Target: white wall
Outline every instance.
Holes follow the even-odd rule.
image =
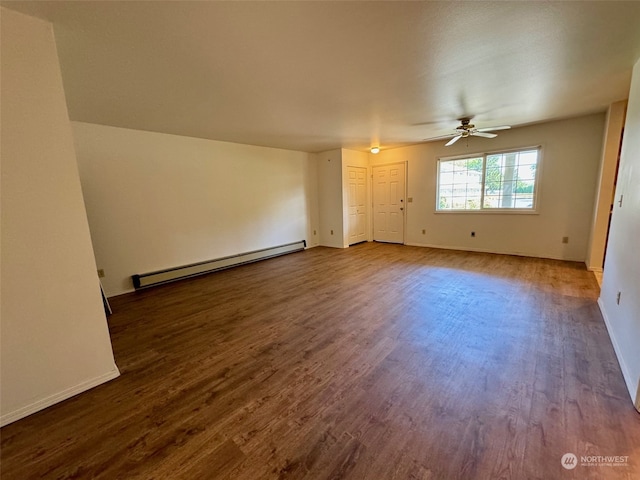
[[[103,283],[108,296],[132,290],[131,275],[138,274],[265,248],[305,239],[312,246],[318,243],[313,234],[317,230],[316,165],[314,156],[306,153],[74,122],[73,127],[80,172],[97,264],[105,273]]]
[[[117,376],[100,292],[78,172],[53,33],[49,23],[1,8],[1,158],[1,191],[2,221],[1,282],[2,288],[0,358],[2,385],[0,400],[1,423],[6,424]]]
[[[318,192],[320,245],[329,247],[344,248],[349,244],[345,242],[344,215],[343,182],[342,149],[338,149],[316,154],[318,181]]]
[[[444,147],[445,141],[433,142],[383,151],[379,154],[370,156],[373,165],[408,161],[408,178],[407,197],[412,197],[413,203],[407,203],[407,214],[405,238],[407,244],[484,251],[580,261],[585,261],[593,210],[596,179],[601,153],[604,113],[501,131],[496,139],[471,138],[468,142],[462,140],[450,147]],[[441,157],[540,145],[543,149],[538,214],[435,213],[437,159]],[[569,237],[568,245],[560,242],[565,235]],[[476,232],[475,239],[470,236],[471,230]]]
[[[615,202],[606,256],[601,293],[599,303],[617,354],[628,389],[637,409],[640,411],[640,256],[638,252],[640,243],[640,60],[634,67],[628,105],[617,186],[615,194],[616,201],[624,196],[622,206]],[[616,302],[617,292],[621,292],[620,303]]]

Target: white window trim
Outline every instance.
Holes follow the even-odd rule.
[[[487,215],[498,214],[535,215],[539,214],[538,208],[540,204],[540,181],[542,169],[543,149],[543,145],[539,145],[495,150],[484,152],[471,153],[453,156],[441,157],[437,158],[436,165],[436,193],[434,214],[469,214],[473,215],[478,214]],[[484,193],[486,166],[486,157],[493,154],[499,154],[515,152],[528,151],[529,150],[538,150],[538,159],[536,167],[536,175],[534,185],[534,191],[533,208],[528,209],[502,208],[481,208],[476,210],[468,209],[450,209],[442,210],[438,209],[440,194],[440,162],[462,159],[483,157],[483,172],[481,192],[481,205],[484,198]]]

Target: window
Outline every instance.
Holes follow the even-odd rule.
[[[464,158],[440,159],[438,165],[437,211],[497,211],[501,210],[522,211],[535,211],[537,190],[536,185],[540,148],[536,147],[521,150],[472,155]]]

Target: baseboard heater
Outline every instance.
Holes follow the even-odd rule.
[[[301,241],[239,254],[208,261],[191,264],[157,271],[143,274],[136,274],[132,276],[133,283],[136,290],[209,273],[237,266],[255,262],[303,250],[306,246],[306,240]]]

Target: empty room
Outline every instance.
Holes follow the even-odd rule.
[[[290,1],[0,1],[1,304],[0,315],[0,479],[7,479],[461,479],[640,479],[640,2]]]

